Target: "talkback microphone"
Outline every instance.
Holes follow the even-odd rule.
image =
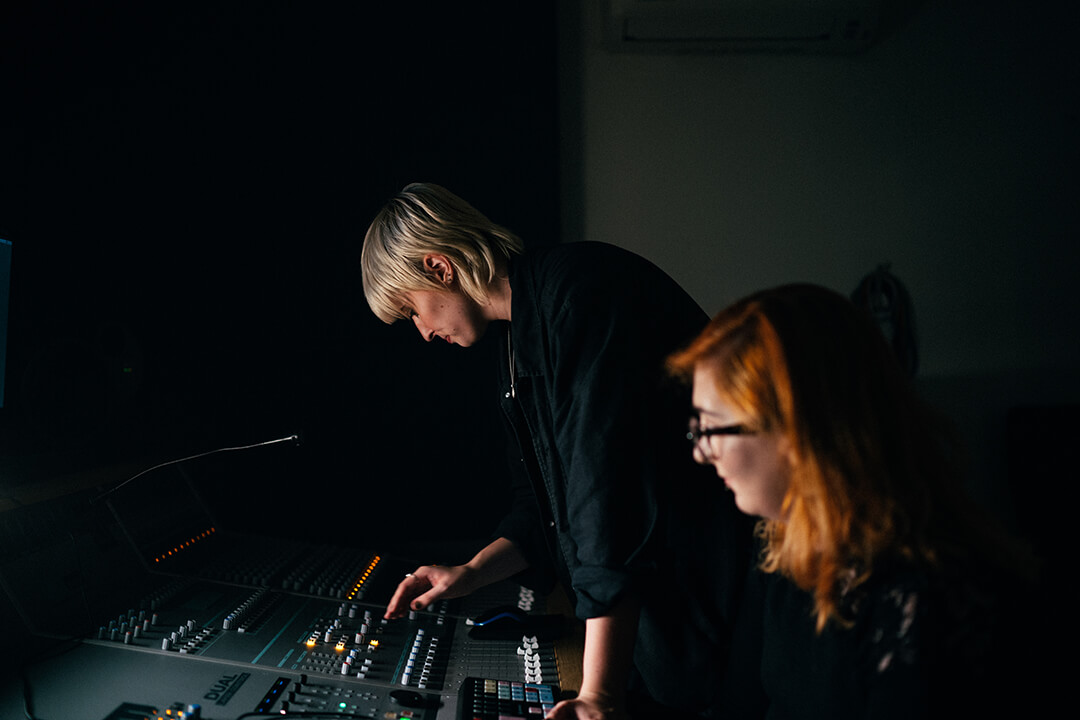
[[[92,504],[110,495],[140,477],[161,468],[224,452],[247,450],[281,443],[292,442],[296,445],[300,445],[300,434],[295,434],[272,440],[240,446],[220,448],[189,456],[164,462],[143,470],[92,499],[90,503]]]

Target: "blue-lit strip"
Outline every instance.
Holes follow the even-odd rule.
[[[258,663],[261,659],[277,640],[306,607],[309,601],[305,601],[301,606],[281,629],[268,643],[264,648],[250,663],[254,664]]]

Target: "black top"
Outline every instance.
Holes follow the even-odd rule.
[[[737,663],[759,671],[757,679],[729,676],[728,712],[733,718],[806,719],[973,717],[992,710],[1006,696],[1011,697],[1015,679],[1002,664],[1014,646],[1003,628],[1010,613],[1002,596],[984,576],[960,573],[930,573],[897,563],[879,570],[864,584],[841,595],[841,607],[850,627],[830,620],[820,635],[816,633],[812,596],[780,575],[753,571],[745,600],[762,604],[759,644],[746,637],[737,642]]]
[[[639,635],[637,664],[652,695],[683,707],[703,707],[713,692],[709,683],[685,670],[688,662],[703,670],[726,654],[727,622],[745,571],[750,531],[711,470],[693,464],[685,427],[690,405],[688,388],[666,376],[665,357],[687,344],[706,324],[707,316],[671,278],[640,256],[600,243],[575,243],[546,248],[517,257],[511,264],[512,320],[508,334],[515,364],[512,394],[508,352],[501,362],[500,402],[520,450],[514,507],[497,532],[517,544],[532,564],[524,583],[544,589],[558,578],[571,592],[579,618],[605,616],[630,589],[644,599],[645,608]],[[695,573],[703,592],[692,594],[676,576]]]
[[[665,357],[688,342],[708,320],[693,300],[664,273],[640,257],[612,246],[595,243],[575,243],[543,249],[515,258],[510,269],[513,323],[509,326],[515,367],[514,397],[510,397],[509,358],[502,364],[501,402],[532,472],[527,478],[542,500],[543,519],[555,531],[549,534],[550,547],[538,539],[536,508],[520,501],[499,531],[520,546],[534,566],[550,565],[573,591],[577,614],[584,619],[606,614],[641,574],[655,568],[660,509],[661,478],[680,466],[687,468],[690,455],[683,429],[689,406],[686,391],[664,377]]]

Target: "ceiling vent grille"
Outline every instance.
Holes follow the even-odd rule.
[[[755,51],[845,53],[860,52],[870,46],[877,36],[880,0],[601,0],[605,48],[619,52],[751,52]]]

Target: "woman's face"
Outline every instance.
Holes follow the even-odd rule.
[[[419,290],[405,294],[404,301],[406,310],[423,338],[428,342],[438,337],[449,343],[467,347],[475,343],[484,333],[488,324],[478,303],[460,291],[456,290]]]
[[[757,433],[753,434],[715,435],[701,438],[701,444],[709,453],[703,461],[714,466],[718,475],[735,495],[736,506],[744,513],[775,520],[781,519],[782,502],[790,484],[790,466],[786,450],[787,442],[778,433]],[[720,400],[714,375],[710,370],[699,365],[694,372],[692,400],[702,431],[747,423],[750,419]]]

